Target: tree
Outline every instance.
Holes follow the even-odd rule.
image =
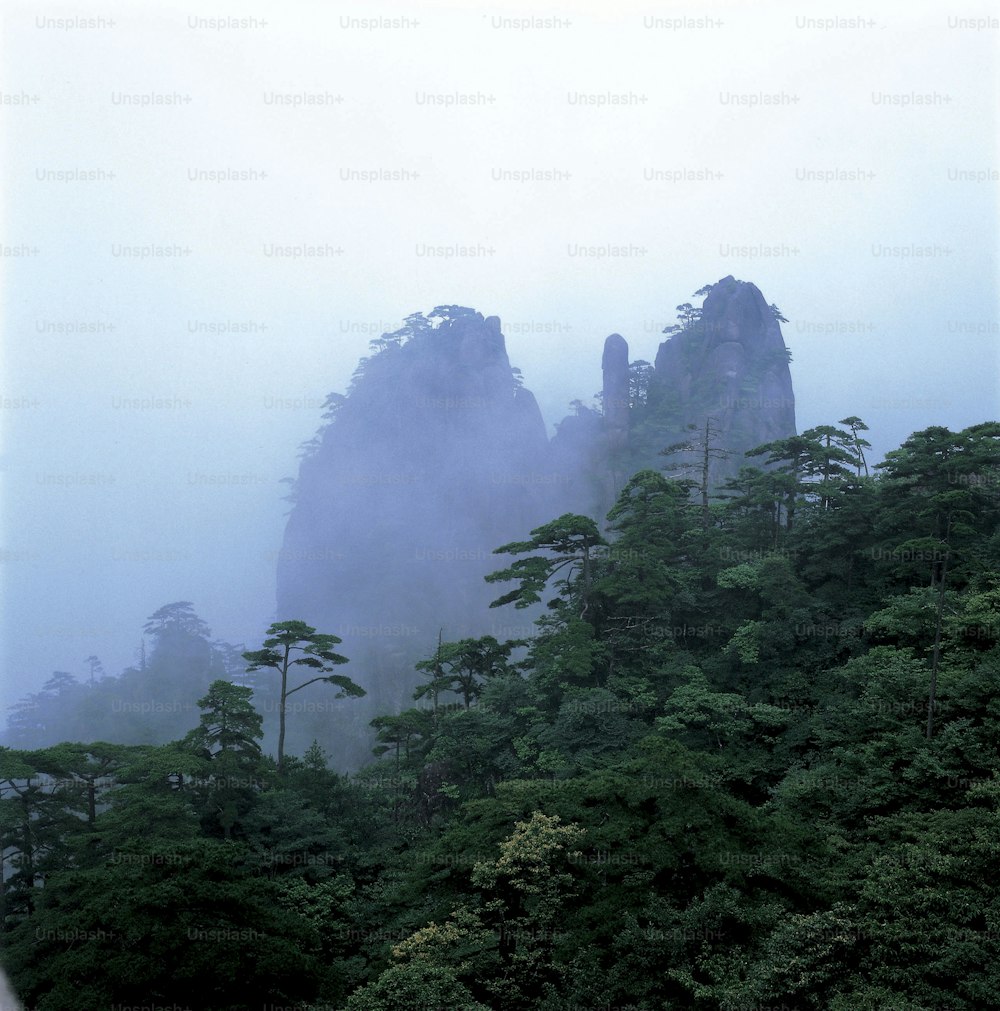
[[[38,851],[40,847],[39,829],[45,818],[46,794],[38,781],[39,777],[30,753],[0,748],[0,911],[3,915],[0,925],[5,926],[12,907],[19,913],[30,912],[33,907]]]
[[[643,407],[647,401],[648,390],[650,381],[654,373],[654,366],[645,360],[637,360],[630,363],[628,372],[629,392],[629,408]]]
[[[696,453],[696,471],[699,475],[699,480],[693,484],[700,494],[702,513],[702,524],[706,529],[709,525],[709,493],[711,464],[713,460],[725,460],[733,453],[715,444],[721,433],[713,417],[706,415],[703,432],[697,424],[687,424],[688,431],[700,433],[697,438],[692,437],[686,440],[672,444],[661,450],[660,455],[669,457],[679,453]],[[664,470],[677,470],[685,467],[684,463],[664,464]]]
[[[988,571],[994,559],[979,557],[975,547],[983,530],[995,525],[1000,515],[1000,509],[983,476],[996,477],[1000,423],[990,422],[953,433],[943,426],[933,426],[910,436],[899,449],[891,451],[877,467],[886,473],[883,498],[885,505],[884,530],[904,530],[911,535],[891,548],[892,555],[930,560],[930,585],[937,588],[936,618],[930,677],[926,737],[932,737],[946,593],[949,575],[967,581]]]
[[[857,476],[860,477],[862,466],[866,477],[868,476],[868,468],[863,449],[871,449],[871,444],[860,436],[861,432],[869,430],[867,425],[858,417],[852,415],[837,422],[841,425],[847,426],[851,432],[853,440],[857,465]]]
[[[99,658],[95,655],[90,655],[85,660],[89,667],[89,684],[92,689],[95,685],[97,674],[104,678],[105,672]]]
[[[76,816],[82,817],[91,828],[96,824],[98,805],[103,802],[103,796],[115,783],[115,776],[127,758],[128,746],[97,742],[90,744],[60,744],[34,753],[37,770],[51,777],[56,785],[54,792]]]
[[[740,548],[757,554],[776,547],[779,542],[781,505],[787,495],[787,475],[754,467],[742,466],[734,478],[727,480],[722,487],[725,508],[724,523],[741,541]]]
[[[251,704],[252,690],[221,680],[212,682],[207,695],[197,702],[202,711],[198,727],[185,736],[184,745],[207,761],[207,783],[197,785],[204,788],[204,802],[210,822],[217,820],[227,840],[231,837],[233,827],[250,808],[259,789],[261,769],[261,749],[258,741],[263,736],[262,719]]]
[[[568,570],[561,583],[565,591],[569,590],[571,573],[574,567],[579,567],[582,581],[583,614],[588,608],[595,548],[606,545],[591,517],[567,513],[552,521],[532,530],[530,540],[505,544],[495,549],[493,553],[522,554],[533,551],[546,551],[556,556],[536,555],[516,560],[506,569],[489,574],[484,578],[490,583],[520,580],[519,587],[504,594],[491,603],[489,607],[498,607],[513,602],[517,608],[525,608],[541,600],[540,594],[554,575],[564,569]]]
[[[279,774],[283,771],[287,697],[315,682],[325,682],[339,687],[335,698],[362,697],[368,693],[348,677],[329,673],[339,665],[347,663],[349,659],[334,652],[334,647],[343,641],[333,634],[316,633],[316,629],[299,620],[275,622],[269,627],[263,650],[244,652],[248,673],[267,667],[280,673],[279,730],[277,767]],[[292,688],[288,687],[289,667],[300,666],[324,672]],[[292,659],[292,653],[302,653],[298,658]]]
[[[149,617],[144,627],[144,632],[158,641],[172,634],[182,633],[188,636],[206,638],[210,635],[209,626],[194,613],[192,602],[187,601],[179,601],[161,607]]]
[[[431,964],[421,958],[390,966],[375,981],[352,993],[346,1005],[347,1011],[389,1011],[393,1009],[416,1009],[447,1008],[451,1011],[490,1011],[487,1006],[475,1000],[467,987],[458,979],[456,971],[450,968]]]
[[[413,339],[421,337],[433,329],[430,319],[419,312],[415,312],[406,317],[403,326],[396,331],[384,333],[379,337],[369,342],[369,346],[374,352],[381,353],[388,350],[400,348]],[[342,402],[346,398],[340,398]]]
[[[251,706],[252,689],[240,686],[221,680],[212,682],[207,695],[198,701],[198,706],[203,710],[198,727],[187,734],[186,743],[209,757],[217,757],[221,752],[257,760],[261,755],[260,745],[256,742],[263,736],[261,715]]]
[[[443,322],[451,322],[457,319],[474,317],[479,314],[472,308],[458,305],[438,305],[427,314],[428,319],[439,319]]]
[[[63,869],[40,890],[37,913],[11,930],[5,940],[5,959],[27,1005],[39,1011],[125,1007],[195,1008],[216,1011],[259,1006],[262,993],[277,1005],[305,1007],[315,998],[318,963],[308,952],[314,932],[310,924],[283,905],[281,884],[259,876],[252,855],[241,843],[195,837],[166,841],[151,835],[144,840],[122,840],[110,858],[95,866]]]
[[[766,466],[777,466],[784,488],[785,528],[790,532],[793,528],[793,523],[797,500],[803,489],[803,478],[809,461],[814,459],[817,447],[816,440],[803,434],[793,436],[763,444],[747,451],[746,456],[757,456],[767,453]]]
[[[477,698],[486,680],[515,672],[508,662],[513,650],[524,645],[524,640],[513,640],[501,643],[495,637],[487,635],[477,639],[467,638],[457,642],[440,644],[434,656],[416,664],[416,669],[432,673],[430,681],[416,690],[414,698],[419,699],[431,693],[436,701],[439,691],[449,691],[461,696],[464,708],[468,710],[473,700]]]
[[[671,335],[682,332],[691,328],[700,321],[702,314],[702,309],[694,307],[689,303],[684,303],[676,306],[678,323],[664,328],[662,332]]]
[[[190,718],[183,718],[182,712],[192,713],[197,699],[203,695],[217,675],[209,626],[196,615],[190,602],[181,601],[161,606],[146,622],[143,632],[151,637],[153,644],[145,670],[141,675],[121,680],[117,687],[125,702],[138,703],[136,708],[124,711],[150,713],[157,702],[162,707],[155,720],[132,717],[133,727],[130,739],[148,741],[165,738],[152,736],[165,729],[168,733],[167,739],[182,735],[190,726]]]
[[[576,890],[578,873],[575,863],[582,855],[576,847],[586,833],[576,825],[563,823],[560,818],[535,811],[527,821],[516,821],[511,834],[499,844],[500,857],[475,862],[470,878],[478,894],[478,907],[459,903],[442,922],[431,920],[392,947],[393,964],[372,983],[353,993],[347,1004],[348,1011],[384,1011],[406,1009],[454,1008],[458,1011],[485,1011],[488,1006],[518,1011],[567,1005],[543,1000],[566,984],[567,969],[554,955],[561,936],[559,918]],[[479,1002],[480,995],[490,1003]]]
[[[43,686],[43,693],[52,698],[58,698],[63,695],[74,689],[78,686],[78,682],[75,676],[68,672],[62,671],[54,671],[51,677],[47,680]]]
[[[247,688],[246,666],[242,656],[246,646],[242,644],[234,644],[221,640],[212,641],[213,660],[213,669],[221,679]]]
[[[611,545],[599,555],[600,573],[597,583],[603,606],[602,636],[610,647],[609,675],[620,670],[635,678],[640,675],[660,679],[675,645],[669,630],[682,624],[698,596],[696,557],[703,533],[698,527],[697,513],[690,501],[688,483],[669,479],[654,470],[641,470],[631,477],[607,517],[613,536]],[[652,629],[668,629],[668,635],[653,633]]]
[[[369,723],[375,729],[378,743],[372,750],[375,755],[380,757],[390,750],[394,751],[396,769],[399,770],[401,759],[409,762],[411,742],[424,736],[428,730],[429,717],[426,712],[415,709],[409,709],[401,713],[380,715]]]
[[[850,467],[858,466],[858,461],[854,446],[853,437],[846,432],[828,424],[811,428],[802,433],[803,438],[812,441],[814,447],[810,458],[802,468],[805,479],[814,479],[819,483],[821,508],[825,510],[830,507],[832,497],[838,481],[842,483],[845,479],[850,477]]]
[[[499,942],[499,954],[506,969],[507,983],[513,1003],[541,990],[545,981],[558,982],[560,974],[553,962],[554,937],[560,914],[574,890],[573,860],[583,855],[577,848],[584,838],[585,830],[574,824],[563,824],[558,816],[535,811],[529,820],[515,823],[513,832],[500,844],[500,857],[476,863],[471,880],[485,895],[484,909],[496,926]]]
[[[332,772],[320,747],[286,758],[280,779],[260,750],[260,720],[223,649],[163,615],[153,666],[92,687],[59,673],[31,702],[40,734],[95,729],[108,701],[162,699],[185,668],[177,656],[212,656],[198,671],[202,714],[183,725],[184,740],[160,746],[69,742],[24,753],[0,748],[0,894],[3,962],[25,1003],[39,1011],[140,1005],[226,1011],[258,1004],[302,1008],[544,1011],[580,1007],[979,1011],[1000,993],[1000,843],[1000,705],[1000,423],[915,433],[866,481],[857,422],[803,432],[794,531],[778,530],[792,474],[744,468],[729,488],[737,494],[703,526],[690,488],[653,468],[634,474],[603,525],[563,516],[513,545],[507,601],[542,611],[523,662],[490,636],[439,644],[417,698],[446,697],[453,705],[421,706],[373,720],[381,759],[347,778]],[[265,668],[288,674],[285,689],[329,675],[328,656],[299,672],[276,637]],[[281,678],[263,674],[276,706]]]

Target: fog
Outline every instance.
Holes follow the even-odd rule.
[[[276,569],[299,446],[317,431],[326,394],[344,391],[369,342],[414,312],[453,302],[500,318],[511,363],[521,369],[550,433],[571,402],[599,390],[602,340],[614,331],[628,340],[632,358],[652,359],[679,302],[726,274],[754,282],[786,315],[799,430],[855,414],[868,422],[875,459],[929,424],[959,429],[997,415],[1000,327],[997,302],[998,26],[990,5],[883,4],[854,19],[839,9],[780,4],[651,8],[630,4],[553,7],[370,4],[335,13],[318,4],[198,7],[80,6],[73,11],[7,4],[2,37],[3,209],[3,707],[63,669],[85,679],[91,654],[113,675],[134,661],[145,619],[167,601],[190,600],[217,637],[257,648],[275,613]]]

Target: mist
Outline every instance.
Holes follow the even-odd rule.
[[[588,404],[601,385],[600,347],[611,332],[625,336],[633,359],[652,361],[679,304],[726,274],[752,282],[784,312],[799,430],[857,414],[869,424],[873,462],[916,430],[942,424],[955,430],[995,416],[998,404],[996,34],[984,5],[955,18],[935,4],[883,5],[866,20],[779,5],[649,13],[626,4],[538,18],[498,5],[493,13],[433,3],[400,11],[381,5],[335,14],[305,5],[248,16],[235,5],[197,14],[169,6],[152,15],[119,5],[71,16],[15,4],[4,13],[3,445],[4,507],[3,706],[10,706],[63,670],[85,682],[95,655],[109,676],[139,664],[145,621],[166,603],[189,600],[216,640],[257,649],[272,620],[312,616],[278,612],[277,576],[300,447],[318,431],[329,392],[344,394],[371,340],[438,305],[461,305],[500,319],[510,364],[521,369],[548,437],[576,398]],[[357,634],[347,672],[363,681],[363,644]],[[420,622],[420,649],[433,648],[437,630],[430,616]],[[442,494],[441,515],[421,518],[422,530],[453,523]],[[344,606],[343,628],[381,624]],[[372,583],[391,596],[397,589],[375,566]],[[399,497],[399,488],[372,482],[368,491]]]

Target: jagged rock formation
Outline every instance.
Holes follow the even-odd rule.
[[[410,317],[410,326],[380,341],[380,350],[361,365],[347,398],[333,398],[329,421],[302,462],[278,563],[278,618],[297,618],[345,640],[340,650],[351,659],[349,674],[370,692],[366,701],[343,703],[344,715],[364,726],[371,715],[408,704],[416,678],[412,663],[432,652],[441,628],[446,642],[481,633],[511,638],[510,618],[487,608],[496,593],[482,578],[505,563],[491,551],[550,518],[555,480],[545,426],[533,394],[522,387],[508,360],[499,319],[456,307],[440,307],[438,317]],[[315,728],[307,718],[299,729],[307,746]],[[322,699],[322,688],[309,688],[310,698]]]
[[[365,703],[344,702],[338,739],[363,740],[370,716],[411,704],[415,661],[432,654],[440,629],[446,641],[491,633],[501,640],[529,635],[530,615],[487,610],[497,590],[482,578],[507,563],[491,553],[502,543],[526,538],[530,529],[567,511],[586,513],[601,521],[630,475],[643,467],[662,468],[662,448],[692,436],[686,426],[710,424],[715,445],[730,455],[713,461],[713,485],[738,472],[746,449],[794,433],[794,404],[787,355],[776,316],[755,285],[728,277],[708,287],[702,311],[690,310],[678,332],[660,346],[653,369],[644,374],[629,364],[626,339],[614,333],[604,342],[602,412],[582,406],[559,424],[551,444],[536,402],[509,363],[499,319],[453,305],[409,317],[405,327],[372,343],[377,352],[360,366],[347,397],[331,396],[327,422],[302,461],[278,567],[278,618],[298,618],[342,637],[352,677],[370,691]],[[292,729],[291,752],[318,736],[343,766],[363,761],[365,750],[345,751],[322,730],[329,717],[300,720]]]
[[[678,433],[689,423],[702,427],[708,417],[719,432],[718,444],[731,454],[727,460],[717,462],[712,474],[716,483],[735,473],[744,464],[743,453],[756,446],[795,434],[794,400],[787,352],[776,315],[755,284],[736,280],[730,275],[709,287],[700,316],[672,338],[660,344],[648,393],[646,418]]]
[[[628,437],[630,404],[629,391],[629,371],[628,344],[620,334],[612,334],[606,339],[602,357],[602,403],[609,448],[611,452],[621,451],[627,445]]]
[[[552,514],[553,518],[567,512],[579,513],[597,517],[608,511],[602,507],[612,493],[608,469],[609,450],[604,418],[597,410],[578,404],[576,412],[557,423],[555,434],[551,442],[553,469],[556,476]]]
[[[600,520],[611,506],[621,488],[633,471],[630,447],[630,431],[632,411],[631,384],[628,344],[620,334],[612,334],[605,341],[602,359],[601,413],[578,403],[576,413],[565,418],[559,423],[552,444],[556,468],[566,478],[560,482],[559,512],[584,513]]]
[[[712,450],[708,480],[715,489],[748,463],[759,466],[760,459],[745,460],[745,452],[759,445],[795,434],[794,402],[787,354],[776,313],[755,285],[729,276],[701,290],[707,295],[700,310],[689,309],[675,333],[661,344],[644,384],[629,364],[627,342],[616,333],[606,339],[603,357],[603,416],[598,423],[570,418],[576,435],[571,460],[595,469],[599,480],[577,481],[580,495],[576,509],[603,517],[630,475],[643,468],[674,467],[675,476],[700,477],[701,447],[662,456],[665,447],[704,441],[707,424]],[[559,449],[561,430],[554,444]]]

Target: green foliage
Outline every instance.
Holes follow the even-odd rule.
[[[284,744],[286,729],[287,700],[290,695],[318,682],[332,684],[338,689],[335,698],[362,697],[367,693],[349,677],[331,673],[339,665],[347,663],[348,659],[333,650],[343,640],[332,634],[317,633],[316,629],[298,619],[273,623],[269,628],[261,650],[244,652],[243,657],[247,663],[247,673],[268,668],[274,670],[280,677],[278,750],[277,759],[278,773],[282,772],[284,765]],[[289,687],[288,679],[290,668],[302,666],[321,673],[293,687]],[[293,652],[301,655],[293,658]]]
[[[509,543],[495,549],[494,553],[519,554],[536,551],[547,552],[516,560],[510,567],[486,576],[488,582],[507,582],[517,580],[521,585],[493,601],[490,606],[497,607],[513,602],[517,608],[525,608],[541,601],[541,594],[556,573],[567,569],[559,584],[563,596],[571,596],[573,572],[578,570],[581,593],[585,609],[590,588],[594,550],[605,543],[594,521],[588,517],[574,514],[566,514],[531,531],[531,540]],[[556,606],[550,600],[549,607]]]
[[[42,746],[68,740],[101,740],[117,744],[164,743],[183,734],[189,727],[199,699],[215,678],[233,679],[239,647],[220,641],[211,641],[209,627],[196,615],[190,602],[178,602],[162,606],[149,617],[144,629],[153,646],[148,652],[143,641],[136,665],[115,676],[105,676],[96,656],[87,657],[87,678],[83,681],[66,672],[55,672],[38,693],[33,693],[17,704],[8,722],[8,740],[16,747]]]
[[[197,703],[203,712],[198,728],[189,734],[186,741],[192,748],[216,759],[221,754],[230,754],[255,760],[261,756],[260,747],[256,742],[262,735],[262,718],[251,706],[252,690],[217,679],[210,687],[208,694]]]
[[[431,696],[436,707],[440,692],[453,693],[461,697],[464,708],[468,709],[479,696],[485,683],[491,678],[507,676],[517,671],[509,664],[511,653],[520,646],[524,646],[524,641],[512,640],[501,644],[494,636],[484,636],[477,639],[466,638],[458,642],[441,644],[433,657],[417,663],[416,668],[427,673],[429,680],[414,693],[415,700]]]
[[[168,744],[62,743],[32,751],[0,750],[0,840],[4,856],[4,962],[26,1002],[38,1009],[174,1003],[212,1010],[262,1005],[359,1011],[406,1008],[519,1011],[598,1007],[714,1010],[747,1007],[970,1010],[993,1006],[1000,988],[1000,821],[1000,507],[996,424],[917,432],[868,476],[863,423],[853,416],[762,448],[771,469],[743,468],[722,503],[699,510],[684,484],[651,470],[632,475],[602,528],[587,517],[566,514],[497,550],[518,557],[488,580],[515,584],[494,606],[546,604],[531,640],[502,642],[491,636],[444,642],[416,667],[424,676],[410,709],[376,717],[376,761],[351,778],[337,775],[315,743],[302,759],[264,756],[251,692],[225,677],[203,679],[222,660],[186,603],[169,605],[151,618],[152,670],[160,677],[181,655],[200,659],[199,714]],[[315,681],[332,682],[345,698],[362,690],[336,672],[338,640],[299,622],[282,622],[248,662],[281,677],[283,697]],[[64,671],[22,712],[27,723],[92,689]],[[420,341],[463,316],[457,307],[440,307],[404,337]],[[306,681],[287,684],[297,662]],[[377,351],[391,358],[402,337]]]
[[[702,309],[698,307],[693,307],[691,303],[685,303],[676,306],[678,323],[664,328],[663,333],[672,335],[692,328],[701,318]],[[708,292],[707,286],[695,293],[697,295]]]
[[[452,1008],[456,1011],[489,1011],[488,1007],[474,1000],[468,988],[457,979],[454,971],[420,960],[416,960],[388,968],[372,983],[362,988],[350,997],[346,1006],[347,1011],[393,1011],[406,1008]]]

